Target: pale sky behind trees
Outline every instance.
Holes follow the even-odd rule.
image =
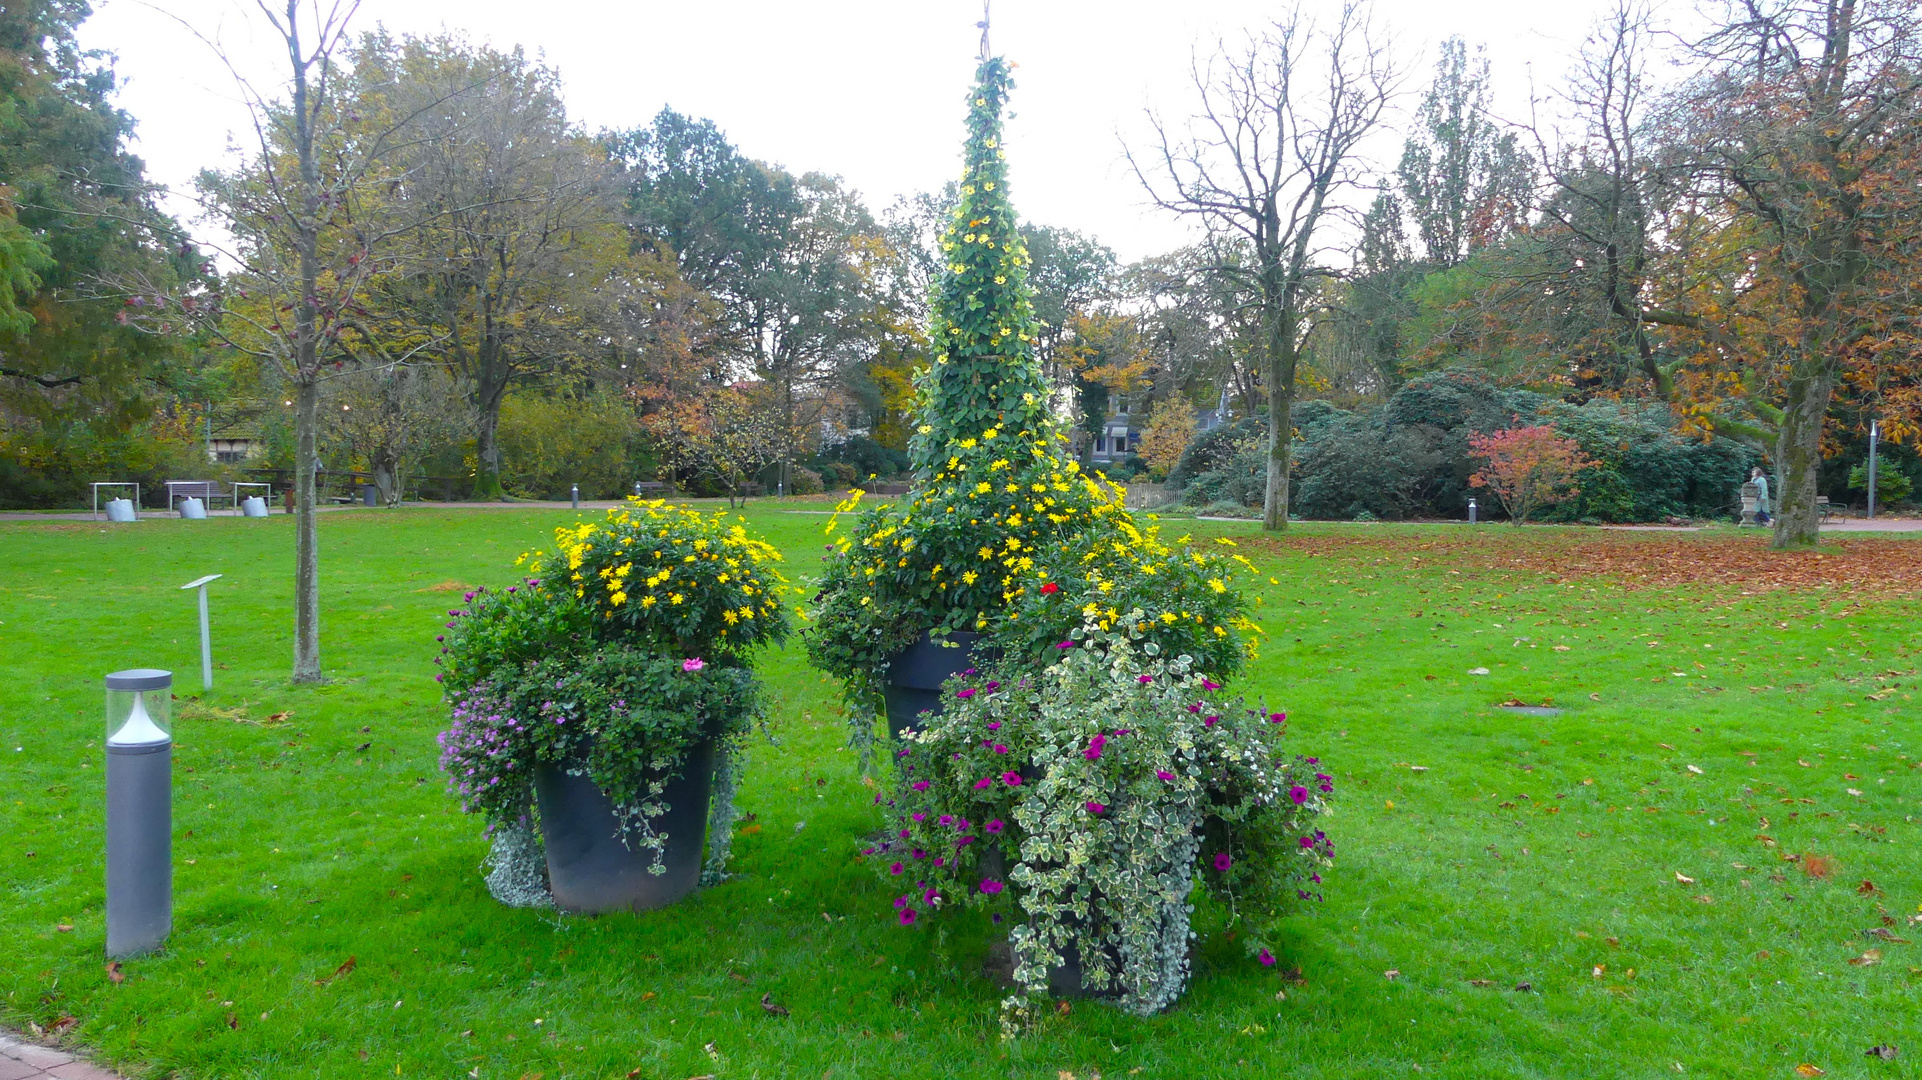
[[[937,189],[958,171],[966,91],[978,53],[980,0],[673,0],[365,0],[354,25],[420,35],[451,29],[498,47],[521,46],[560,69],[571,115],[589,130],[645,125],[663,105],[715,121],[744,153],[792,170],[837,173],[878,213],[901,194]],[[1144,107],[1175,121],[1193,109],[1190,58],[1284,10],[1273,0],[995,0],[992,45],[1019,65],[1008,135],[1012,195],[1024,220],[1090,233],[1132,260],[1188,242],[1185,226],[1150,206],[1121,156],[1122,143],[1147,147]],[[138,119],[138,146],[152,179],[185,191],[199,168],[226,164],[230,136],[243,150],[254,143],[231,76],[175,19],[219,40],[261,87],[276,87],[285,77],[285,60],[251,0],[95,0],[96,15],[80,29],[84,46],[114,52],[123,81],[120,103]],[[1431,80],[1436,44],[1452,34],[1488,48],[1501,118],[1526,123],[1531,77],[1539,94],[1551,89],[1594,20],[1612,7],[1612,0],[1375,0],[1375,25],[1392,38],[1406,73],[1401,121]],[[1376,141],[1372,165],[1391,174],[1402,144],[1398,130]],[[1338,0],[1305,0],[1307,11],[1333,14]],[[192,205],[176,198],[170,208],[191,218]]]

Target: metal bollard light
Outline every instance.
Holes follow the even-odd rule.
[[[571,488],[571,494],[572,508],[578,511],[580,504],[580,494],[578,484],[574,484]]]
[[[171,930],[172,904],[171,823],[171,672],[154,669],[134,669],[112,673],[105,678],[107,735],[106,950],[108,957],[126,957],[159,949]]]
[[[206,586],[225,575],[212,573],[180,587],[182,591],[194,589],[199,589],[198,600],[203,681],[203,690],[212,690],[212,672],[209,613]]]
[[[1472,524],[1478,522],[1478,510],[1477,501],[1473,498],[1468,499],[1468,522]]]

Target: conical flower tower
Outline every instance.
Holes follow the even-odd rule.
[[[912,456],[917,472],[926,477],[959,452],[979,447],[985,432],[1046,452],[1058,435],[1050,407],[1050,388],[1035,354],[1036,325],[1028,276],[1029,259],[1022,244],[1008,190],[1001,115],[1012,85],[1006,60],[996,57],[982,61],[970,96],[965,161],[959,184],[960,201],[939,243],[946,262],[933,296],[930,338],[935,358],[920,382]]]

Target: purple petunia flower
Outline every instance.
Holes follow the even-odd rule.
[[[1213,860],[1213,865],[1216,870],[1220,872],[1225,872],[1229,870],[1233,863],[1231,855],[1227,851],[1223,851],[1216,854]]]
[[[915,910],[910,907],[905,907],[900,911],[899,920],[900,925],[907,926],[915,923],[917,916]]]
[[[1000,721],[991,721],[987,726],[987,728],[990,732],[997,731],[1001,728],[1002,724]]]
[[[1001,686],[1000,682],[992,680],[986,683],[984,688],[991,693],[998,690]]]
[[[1107,807],[1103,804],[1092,801],[1084,803],[1086,809],[1092,814],[1097,815],[1104,813]]]
[[[993,751],[997,754],[1007,754],[1009,751],[1008,747],[1004,744],[997,743],[992,746]]]
[[[1187,711],[1192,714],[1196,714],[1200,713],[1202,706],[1200,703],[1194,703],[1187,706]]]
[[[890,873],[893,875],[899,875],[904,872],[904,867],[903,863],[896,861],[890,865]]]
[[[1309,796],[1309,792],[1307,788],[1299,785],[1295,785],[1290,790],[1289,794],[1294,803],[1298,805],[1304,804],[1307,800]]]
[[[1314,838],[1310,836],[1304,836],[1300,838],[1300,846],[1304,849],[1309,849],[1314,846],[1315,842]]]
[[[988,788],[993,784],[993,777],[985,777],[973,784],[976,790],[984,790]]]
[[[953,825],[954,819],[951,814],[943,814],[937,820],[937,824],[945,827]]]
[[[956,698],[964,700],[973,697],[978,692],[973,688],[967,688],[961,690],[956,693]]]
[[[702,670],[705,666],[704,660],[698,657],[695,657],[684,660],[682,665],[684,672],[697,672]]]
[[[1177,777],[1172,773],[1164,770],[1156,769],[1156,775],[1159,780],[1166,781],[1172,781]]]
[[[923,821],[927,818],[925,812],[916,811],[911,814],[911,819],[918,823]]]
[[[931,781],[925,780],[920,780],[911,785],[912,789],[918,792],[925,792],[930,786]]]
[[[1204,727],[1213,727],[1219,720],[1219,715],[1210,715],[1204,718]]]
[[[1318,786],[1321,791],[1325,793],[1332,793],[1332,785],[1328,783],[1323,783]]]
[[[1265,967],[1271,967],[1275,965],[1276,959],[1268,949],[1264,948],[1259,951],[1258,958],[1259,962]]]
[[[1269,715],[1268,719],[1272,723],[1284,723],[1287,717],[1285,712],[1277,712]]]
[[[1001,893],[1005,887],[1003,883],[997,880],[988,879],[982,881],[979,887],[981,892],[988,895],[995,895]]]
[[[1019,774],[1013,771],[1007,771],[1002,774],[1001,779],[1004,784],[1010,787],[1020,786],[1022,782]]]
[[[1203,686],[1205,690],[1211,691],[1220,689],[1221,685],[1205,678],[1203,680]]]
[[[1151,676],[1144,674],[1139,676],[1138,677],[1138,682],[1143,685],[1151,684],[1153,680]]]
[[[1006,826],[1000,819],[990,820],[985,827],[985,831],[990,834],[1000,834]]]
[[[1056,648],[1059,650],[1067,650],[1075,647],[1075,643],[1070,640],[1065,640],[1057,644]]]
[[[1097,733],[1091,740],[1083,755],[1085,759],[1092,761],[1099,759],[1107,741],[1104,735]]]
[[[929,887],[923,895],[923,902],[931,906],[935,904],[936,900],[940,897],[936,889]]]

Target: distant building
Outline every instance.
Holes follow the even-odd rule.
[[[1142,431],[1136,427],[1134,416],[1127,412],[1119,412],[1110,415],[1104,420],[1101,431],[1092,438],[1092,461],[1097,464],[1118,463],[1139,452]],[[1229,406],[1229,392],[1225,387],[1220,394],[1217,406],[1213,408],[1197,407],[1195,411],[1197,433],[1207,432],[1231,422],[1233,418]],[[1145,427],[1145,413],[1141,419]]]
[[[251,422],[231,421],[225,425],[209,424],[207,435],[207,452],[211,464],[244,464],[264,451],[264,442]]]

